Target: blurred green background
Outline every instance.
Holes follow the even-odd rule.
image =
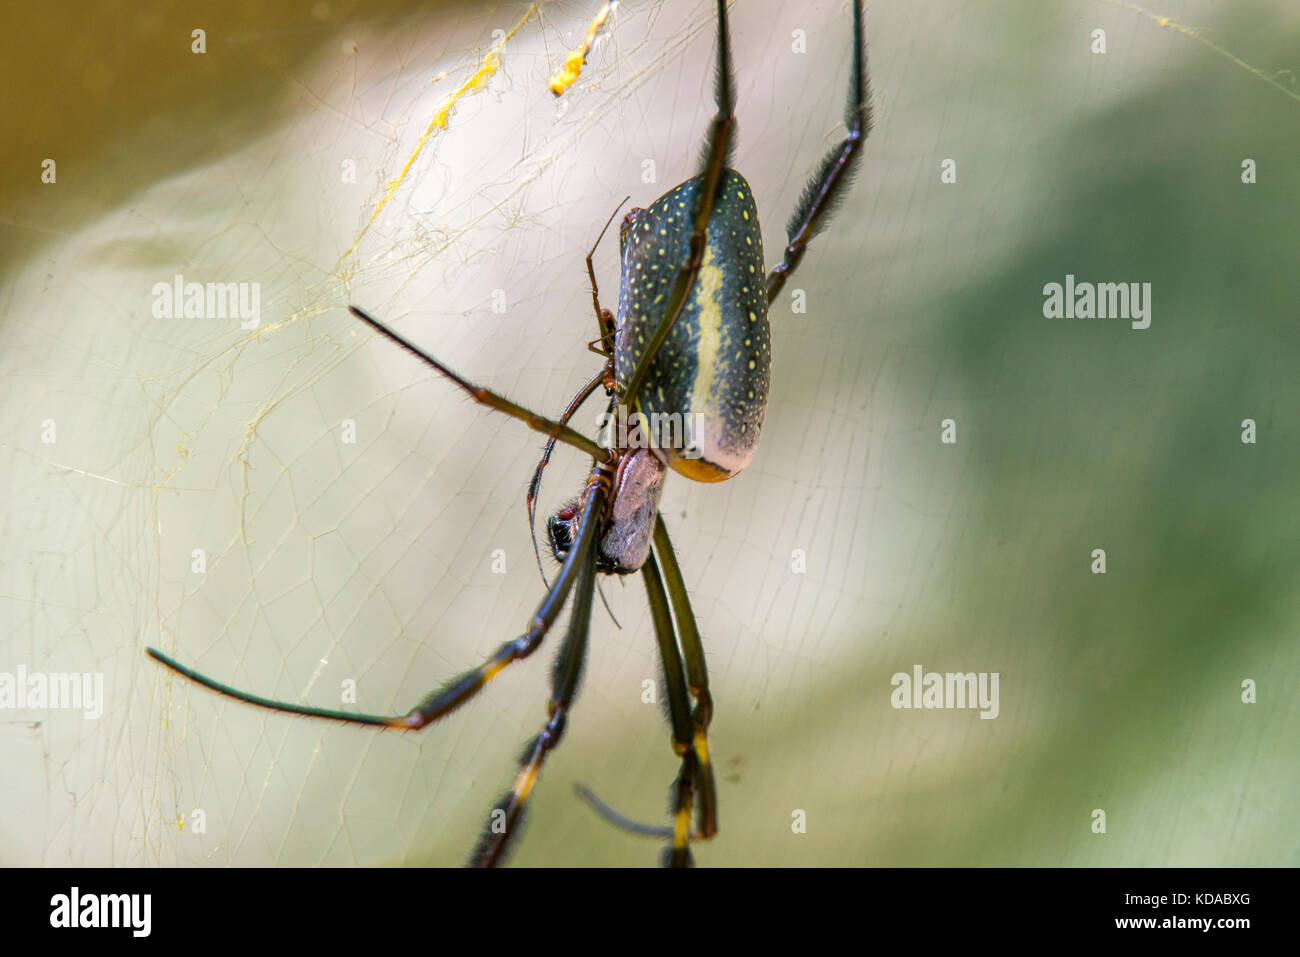
[[[600,4],[164,4],[5,8],[7,142],[0,150],[0,473],[7,478],[0,551],[0,669],[103,671],[109,698],[105,718],[18,712],[0,721],[0,862],[7,864],[446,864],[460,862],[543,714],[553,642],[460,714],[418,737],[322,725],[239,706],[165,676],[142,653],[151,643],[248,690],[327,705],[355,678],[362,710],[402,709],[518,632],[542,593],[524,523],[523,494],[541,442],[471,405],[347,318],[348,301],[368,306],[468,375],[540,410],[557,410],[596,367],[583,255],[623,196],[642,206],[692,173],[711,108],[711,4],[622,2],[575,88],[556,101],[544,85]],[[722,833],[696,856],[702,865],[1296,865],[1300,860],[1297,676],[1300,665],[1297,268],[1300,8],[1285,2],[1171,2],[1151,9],[1081,0],[1059,3],[873,2],[866,13],[877,121],[855,189],[790,286],[807,292],[807,313],[773,306],[773,397],[758,458],[743,475],[719,487],[670,482],[664,507],[711,657]],[[650,865],[654,843],[610,830],[573,798],[578,780],[633,817],[662,820],[675,764],[658,710],[640,699],[658,669],[639,581],[605,584],[621,629],[597,606],[589,669],[566,741],[547,766],[516,863]],[[732,7],[740,135],[735,161],[755,189],[773,263],[787,215],[818,157],[837,137],[850,46],[846,5],[742,0]],[[189,280],[261,283],[262,326],[152,318],[150,288],[179,272]],[[924,669],[1000,673],[1000,716],[890,708],[891,674]],[[1078,280],[1152,283],[1152,324],[1042,318],[1044,284]],[[503,30],[502,62],[416,153],[429,121],[483,62]],[[560,451],[548,473],[543,510],[574,494],[584,462]],[[596,255],[603,301],[617,297],[616,243]],[[372,221],[386,186],[415,154],[409,174]],[[40,183],[44,158],[57,159],[57,184]],[[59,423],[57,445],[39,441],[45,419]],[[940,443],[941,420],[956,421],[957,444]],[[192,29],[206,29],[207,53],[190,52]],[[1090,573],[1094,548],[1106,549],[1107,574]],[[1242,444],[1242,419],[1256,421],[1258,442]],[[357,445],[339,440],[343,420],[357,423]],[[1258,703],[1242,704],[1243,680],[1257,682]]]

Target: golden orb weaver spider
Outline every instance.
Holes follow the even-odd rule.
[[[826,155],[808,183],[788,223],[788,241],[781,260],[764,279],[761,234],[752,192],[744,178],[729,165],[736,125],[726,0],[717,0],[716,111],[704,144],[702,172],[625,217],[620,228],[621,283],[617,318],[601,307],[590,251],[586,260],[599,334],[589,347],[605,358],[604,367],[578,392],[558,420],[550,420],[467,380],[357,307],[348,307],[355,316],[459,386],[476,401],[524,422],[549,438],[526,496],[531,528],[538,485],[557,440],[590,455],[593,463],[580,495],[548,521],[549,545],[562,566],[522,636],[505,643],[484,663],[444,684],[406,714],[391,716],[362,714],[275,701],[218,682],[149,647],[148,654],[178,674],[235,699],[271,710],[356,724],[419,731],[456,710],[510,664],[527,657],[540,646],[573,591],[572,614],[555,663],[547,723],[525,748],[515,783],[494,808],[468,863],[486,867],[501,863],[519,827],[546,757],[562,739],[585,659],[597,574],[642,574],[663,669],[673,750],[682,763],[672,788],[671,827],[642,826],[621,816],[583,788],[578,792],[605,820],[624,829],[671,839],[662,862],[670,867],[691,865],[690,843],[714,837],[718,830],[717,797],[707,735],[713,708],[700,633],[658,503],[668,468],[697,481],[722,481],[740,472],[754,454],[766,407],[770,367],[768,306],[800,262],[812,237],[822,230],[845,192],[871,124],[861,0],[853,0],[853,55],[843,140]],[[579,406],[604,384],[617,440],[605,449],[567,426]],[[700,425],[685,443],[682,429],[668,446],[651,440],[642,424],[688,414]]]

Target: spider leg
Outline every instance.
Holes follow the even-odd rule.
[[[373,329],[414,355],[456,384],[477,402],[488,406],[526,423],[532,429],[562,441],[602,462],[609,460],[609,453],[584,436],[560,423],[554,422],[533,412],[490,390],[476,386],[456,373],[438,360],[355,306],[349,306],[350,312]]]
[[[675,637],[668,599],[655,557],[652,553],[641,567],[659,649],[666,692],[666,704],[672,735],[673,750],[682,760],[680,771],[673,787],[674,796],[671,808],[673,818],[671,846],[665,850],[664,866],[681,867],[690,866],[691,812],[695,787],[697,764],[692,746],[692,728],[685,673]]]
[[[593,304],[596,317],[601,335],[600,341],[607,343],[607,350],[603,354],[612,356],[614,331],[613,325],[609,312],[603,309],[600,304],[598,290],[598,285],[594,270],[593,260],[596,250],[613,220],[631,197],[626,197],[616,208],[607,221],[587,255],[585,261],[591,287]]]
[[[578,688],[587,648],[596,575],[595,537],[587,526],[595,527],[599,522],[599,513],[588,512],[584,517],[578,547],[572,550],[570,557],[578,556],[580,567],[575,597],[567,632],[554,666],[552,695],[548,704],[548,720],[540,733],[525,746],[521,760],[521,767],[512,789],[498,802],[468,863],[472,866],[491,867],[501,862],[510,840],[520,829],[529,798],[539,777],[545,758],[559,743],[565,731],[569,712]]]
[[[767,294],[770,304],[800,262],[811,239],[827,226],[833,212],[846,193],[852,179],[862,144],[870,133],[872,122],[861,0],[853,0],[853,60],[845,118],[847,137],[824,157],[815,173],[806,186],[787,226],[788,242],[782,261],[769,273]]]
[[[593,306],[600,334],[598,339],[588,343],[589,350],[605,358],[606,362],[601,371],[587,383],[571,401],[559,421],[561,425],[566,425],[578,408],[594,391],[597,385],[606,384],[607,391],[612,389],[613,373],[611,360],[614,353],[615,333],[613,316],[601,307],[593,261],[595,252],[616,215],[630,197],[626,197],[610,215],[585,258],[591,289]],[[543,454],[530,483],[526,504],[533,547],[543,582],[547,583],[535,535],[535,500],[540,487],[542,474],[552,455],[556,440],[554,435],[547,440]],[[602,592],[602,601],[608,607]]]
[[[526,505],[533,547],[539,570],[544,584],[549,585],[541,561],[535,533],[535,521],[536,499],[542,479],[542,474],[550,459],[557,440],[553,436],[548,438],[541,458],[530,482],[526,498]],[[566,425],[582,404],[604,380],[606,374],[603,368],[572,398],[558,422],[562,425]]]
[[[635,408],[639,390],[657,353],[682,312],[703,262],[708,224],[716,204],[717,187],[731,152],[732,138],[736,123],[733,100],[731,60],[726,5],[726,0],[718,0],[718,59],[716,71],[715,95],[717,110],[705,141],[702,176],[702,187],[699,192],[692,230],[689,240],[689,260],[680,270],[667,302],[663,316],[625,384],[622,397],[627,408]]]
[[[703,647],[679,566],[661,514],[657,517],[654,537],[654,553],[663,562],[663,573],[684,655],[686,681],[682,681],[683,659],[678,654],[662,582],[652,556],[642,568],[663,662],[675,751],[684,759],[674,787],[673,826],[644,825],[621,814],[585,786],[575,785],[578,794],[598,815],[616,827],[634,834],[674,839],[664,861],[675,867],[690,861],[688,841],[709,839],[717,834],[717,794],[707,741],[707,729],[713,712]],[[691,793],[698,794],[698,824],[690,827]],[[686,685],[695,701],[695,708],[686,719]]]
[[[707,730],[711,720],[713,709],[703,645],[686,590],[684,580],[662,516],[657,514],[653,541],[654,552],[661,562],[685,661],[685,668],[690,692],[695,702],[691,716],[692,728],[691,744],[697,766],[699,802],[698,838],[707,840],[717,833],[717,796],[714,774],[709,754]]]
[[[363,725],[418,730],[454,711],[471,698],[511,663],[526,657],[536,650],[558,616],[579,573],[582,560],[588,553],[594,554],[597,520],[605,500],[604,486],[590,485],[577,541],[567,557],[556,580],[538,607],[526,633],[514,640],[506,642],[483,664],[451,680],[406,714],[391,716],[372,715],[294,704],[247,693],[217,681],[183,665],[152,647],[147,648],[147,653],[166,667],[210,689],[240,701],[276,711]]]
[[[574,783],[574,789],[578,796],[599,816],[612,825],[626,832],[642,836],[672,838],[674,834],[673,826],[651,825],[636,821],[623,815],[588,788],[580,783]],[[692,838],[699,836],[693,833]]]

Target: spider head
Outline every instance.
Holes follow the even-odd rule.
[[[667,467],[662,455],[653,448],[636,448],[625,452],[620,459],[615,474],[612,496],[600,518],[601,525],[597,530],[597,567],[602,573],[624,575],[639,571],[648,556]],[[580,502],[574,501],[564,506],[549,518],[547,525],[549,542],[555,559],[563,563],[578,536],[581,517]]]

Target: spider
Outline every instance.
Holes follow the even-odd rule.
[[[447,682],[404,715],[369,715],[272,700],[224,685],[149,647],[147,654],[184,677],[240,701],[280,712],[384,728],[419,730],[453,713],[507,667],[537,651],[573,592],[573,609],[555,663],[545,726],[524,748],[514,785],[494,807],[468,863],[484,867],[501,863],[517,832],[546,758],[563,738],[587,651],[597,574],[642,576],[662,662],[672,746],[681,766],[670,791],[671,826],[657,827],[630,822],[584,789],[579,792],[604,819],[627,830],[669,838],[662,862],[668,866],[689,866],[692,841],[711,839],[718,831],[717,796],[707,734],[713,710],[703,644],[659,504],[668,468],[696,481],[718,482],[740,473],[755,453],[768,398],[770,359],[768,308],[846,192],[871,120],[860,0],[853,1],[852,67],[845,120],[847,136],[822,159],[789,220],[783,257],[764,279],[761,232],[752,191],[743,176],[729,166],[736,124],[726,0],[717,0],[716,112],[704,141],[701,171],[645,207],[630,210],[620,224],[621,279],[617,318],[601,306],[591,252],[585,258],[599,335],[588,347],[604,358],[603,368],[575,395],[558,420],[550,420],[469,381],[356,306],[348,307],[356,317],[436,370],[478,402],[517,419],[549,438],[526,495],[531,528],[536,493],[556,440],[589,454],[593,463],[578,497],[548,518],[550,548],[561,568],[522,635],[503,644],[481,665]],[[603,384],[609,401],[607,421],[618,424],[607,449],[568,427],[579,406]],[[666,444],[653,426],[687,416],[698,426],[675,432]]]

